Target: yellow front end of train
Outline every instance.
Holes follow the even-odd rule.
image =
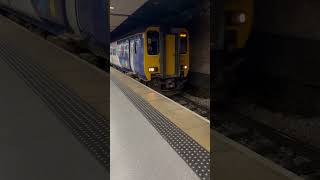
[[[225,17],[225,45],[227,49],[239,49],[244,48],[251,33],[252,29],[254,9],[254,1],[252,0],[226,0],[224,1]]]
[[[189,70],[189,35],[187,30],[183,28],[176,28],[166,29],[166,31],[162,31],[160,27],[148,27],[144,33],[144,70],[147,80],[150,81],[156,80],[160,82],[162,86],[166,86],[162,89],[176,88],[179,84],[184,82],[188,74]]]

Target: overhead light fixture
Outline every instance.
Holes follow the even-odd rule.
[[[111,7],[110,5],[110,9],[113,10],[116,8],[112,6]]]

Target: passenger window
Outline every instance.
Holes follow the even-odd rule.
[[[159,52],[159,32],[153,31],[149,31],[147,34],[147,44],[148,54],[151,55],[157,55]]]
[[[136,55],[137,51],[137,44],[135,40],[134,42],[134,52]]]
[[[180,37],[180,54],[186,54],[188,49],[188,42],[187,35],[185,34],[181,34]]]
[[[124,53],[125,57],[129,57],[129,41],[126,41],[124,46],[125,48],[125,53],[124,51],[125,55]]]

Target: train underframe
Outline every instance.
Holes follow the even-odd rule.
[[[128,75],[142,83],[158,91],[165,92],[177,93],[182,90],[185,86],[188,80],[187,78],[181,75],[181,77],[170,77],[164,78],[158,75],[153,75],[151,80],[149,81],[146,80],[138,75],[128,71],[122,69],[117,66],[110,64],[110,66]]]
[[[166,91],[179,90],[183,89],[185,84],[186,84],[187,80],[187,78],[183,77],[175,77],[165,78],[159,77],[155,76],[157,77],[153,77],[151,81],[148,82],[149,85],[153,86],[162,91]]]

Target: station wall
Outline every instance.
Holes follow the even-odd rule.
[[[260,31],[267,32],[299,38],[315,39],[320,40],[320,22],[319,24],[320,15],[319,11],[320,5],[320,1],[316,0],[301,1],[299,0],[284,0],[280,1],[276,0],[255,0],[255,28]]]
[[[264,91],[264,97],[261,96],[261,102],[269,103],[271,108],[275,111],[284,111],[296,114],[301,114],[305,116],[320,116],[320,96],[318,92],[320,87],[320,26],[319,21],[320,15],[319,11],[320,1],[312,0],[307,1],[291,0],[282,0],[284,1],[271,0],[267,1],[263,0],[256,0],[255,5],[254,28],[253,33],[248,44],[250,60],[242,71],[246,74],[246,79],[252,79],[247,85],[252,88],[260,86],[260,90]]]
[[[190,73],[189,75],[190,79],[189,83],[193,86],[200,88],[209,93],[210,85],[210,18],[209,5],[209,1],[199,4],[199,12],[194,15],[190,23],[189,29],[190,35]]]

